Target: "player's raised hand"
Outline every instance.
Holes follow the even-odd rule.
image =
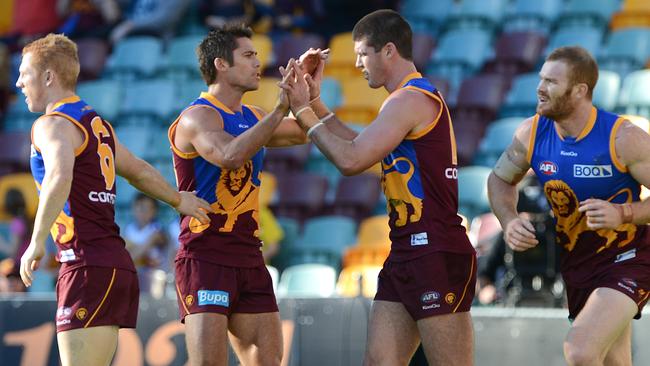
[[[180,200],[178,204],[175,208],[178,212],[184,215],[191,216],[199,220],[203,224],[207,224],[211,221],[206,212],[214,212],[213,208],[212,208],[208,202],[196,196],[195,192],[179,191],[180,196]]]
[[[591,229],[614,229],[623,223],[623,216],[621,212],[617,207],[618,205],[612,203],[604,200],[590,198],[584,201],[580,202],[579,211],[584,212],[587,218],[587,226]]]
[[[325,66],[325,62],[329,56],[329,49],[322,50],[319,48],[317,49],[311,48],[300,56],[298,63],[305,72],[305,76],[304,77],[309,87],[310,95],[310,100],[314,100],[320,96],[320,86],[322,81],[323,71]]]
[[[45,243],[36,243],[33,239],[21,258],[20,265],[20,275],[22,280],[26,287],[30,287],[33,281],[33,272],[38,269],[41,260],[45,254]]]
[[[287,92],[292,110],[295,113],[309,104],[309,88],[304,78],[304,73],[297,64],[296,59],[290,59],[287,69],[288,74],[285,74],[282,81],[279,86]]]
[[[535,229],[529,220],[519,217],[510,221],[506,226],[504,232],[504,237],[505,241],[510,248],[515,251],[524,251],[534,247],[538,244],[535,234]]]

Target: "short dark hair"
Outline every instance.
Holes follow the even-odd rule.
[[[365,16],[356,23],[352,32],[354,41],[359,41],[365,39],[368,45],[374,48],[376,52],[380,51],[387,43],[391,42],[395,45],[400,56],[408,60],[412,60],[412,32],[411,28],[405,19],[398,13],[392,10],[382,9],[371,13]]]
[[[585,83],[588,87],[588,93],[589,97],[592,97],[594,89],[597,83],[599,73],[597,63],[589,52],[584,48],[577,46],[568,46],[558,48],[553,51],[547,56],[546,61],[561,61],[566,63],[570,68],[570,78],[571,86],[581,83]]]
[[[252,30],[244,24],[239,24],[235,25],[227,25],[223,27],[212,30],[208,34],[199,45],[196,50],[199,61],[200,70],[203,78],[208,85],[215,83],[217,76],[217,71],[214,66],[214,59],[219,58],[223,58],[232,66],[234,59],[233,51],[238,47],[237,39],[242,37],[251,38],[253,34]]]

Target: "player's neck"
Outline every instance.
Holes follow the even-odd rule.
[[[564,137],[578,137],[589,121],[593,107],[591,103],[583,103],[573,111],[570,115],[565,118],[561,119],[555,121],[559,132]]]
[[[403,59],[399,59],[401,60],[396,60],[394,64],[389,71],[388,77],[384,86],[389,93],[391,93],[400,87],[401,87],[401,84],[408,75],[417,72],[417,70],[413,62]]]
[[[72,90],[66,90],[58,88],[50,91],[47,97],[47,103],[45,111],[46,114],[50,113],[54,110],[57,103],[65,99],[75,96],[77,94]]]
[[[221,83],[217,83],[209,86],[208,93],[212,95],[232,111],[241,111],[241,103],[243,95],[243,92],[226,84]]]

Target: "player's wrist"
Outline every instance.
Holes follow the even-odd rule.
[[[180,192],[175,192],[174,198],[169,202],[168,202],[171,207],[177,210],[180,205],[182,200],[182,196]]]
[[[634,220],[634,216],[631,203],[622,203],[624,204],[619,204],[615,205],[621,219],[622,224],[632,223]]]

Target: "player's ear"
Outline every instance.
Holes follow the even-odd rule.
[[[218,71],[222,71],[226,70],[230,66],[228,61],[222,58],[215,58],[214,61],[214,65],[217,70]]]
[[[386,57],[393,57],[396,53],[396,48],[394,43],[392,42],[388,42],[383,48],[382,50]]]

